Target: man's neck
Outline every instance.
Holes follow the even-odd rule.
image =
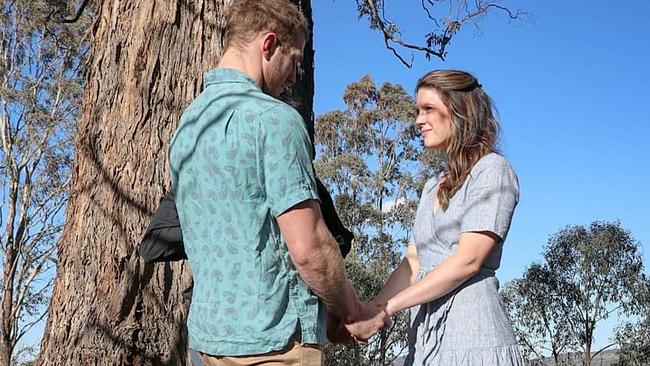
[[[262,56],[252,54],[252,52],[243,51],[233,47],[231,47],[225,51],[218,65],[219,68],[229,68],[238,70],[246,74],[250,77],[261,87],[262,85],[262,67],[260,61]]]

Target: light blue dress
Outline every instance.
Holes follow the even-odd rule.
[[[495,276],[495,270],[499,268],[503,244],[509,229],[513,212],[519,198],[519,188],[516,175],[508,162],[500,155],[492,153],[480,158],[459,190],[451,199],[447,210],[437,209],[434,215],[433,203],[439,176],[429,180],[424,188],[414,224],[413,237],[420,263],[420,270],[417,279],[421,279],[444,260],[456,252],[460,235],[465,232],[476,231],[491,231],[503,239],[488,257],[479,273],[448,294],[438,299],[411,309],[411,325],[409,331],[409,353],[404,365],[449,365],[524,365],[513,331],[498,293],[498,281]]]

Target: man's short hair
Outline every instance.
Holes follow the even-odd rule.
[[[307,40],[309,33],[309,24],[300,9],[294,4],[287,0],[233,0],[230,5],[225,8],[226,23],[225,48],[232,46],[241,46],[252,41],[257,34],[267,31],[276,33],[281,42],[292,42],[299,34],[303,34]]]

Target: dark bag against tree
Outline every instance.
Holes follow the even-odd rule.
[[[149,225],[139,246],[139,255],[146,263],[175,261],[188,259],[184,249],[181,229],[176,206],[170,191],[162,200]],[[327,189],[320,180],[316,179],[318,192],[321,202],[320,207],[325,222],[329,230],[338,243],[343,258],[349,253],[354,236],[342,223],[335,209],[333,201]]]
[[[175,202],[170,190],[163,198],[149,225],[139,246],[139,254],[147,263],[173,261],[188,259],[184,249],[181,229]]]

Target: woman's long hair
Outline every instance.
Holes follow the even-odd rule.
[[[476,78],[467,72],[454,70],[435,70],[426,74],[417,81],[416,92],[423,88],[430,88],[438,92],[450,115],[450,136],[447,142],[446,156],[447,162],[437,194],[439,202],[443,209],[447,209],[451,198],[460,188],[467,178],[471,169],[480,158],[491,152],[495,152],[499,131],[499,124],[493,113],[492,100],[483,90]]]

